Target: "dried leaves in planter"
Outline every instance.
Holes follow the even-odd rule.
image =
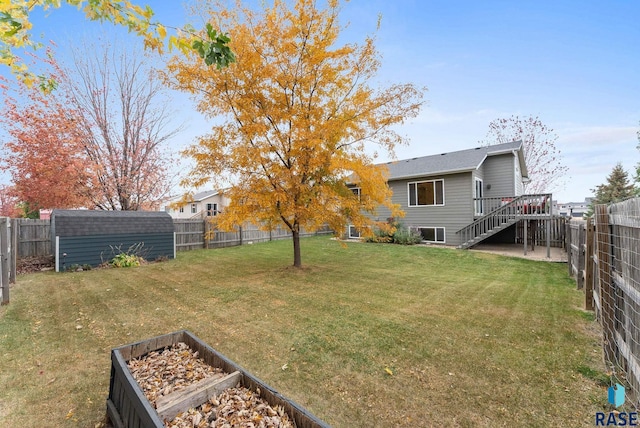
[[[282,406],[271,407],[266,401],[259,396],[259,391],[255,392],[243,387],[237,387],[227,389],[222,393],[196,409],[192,409],[177,416],[173,421],[169,422],[166,426],[176,428],[189,428],[193,427],[202,428],[208,427],[215,428],[248,427],[259,428],[275,427],[282,428],[294,428],[294,424]]]
[[[138,359],[132,359],[128,362],[128,366],[133,376],[143,390],[148,399],[155,408],[157,398],[182,389],[191,384],[206,378],[214,376],[220,376],[224,372],[219,368],[215,368],[209,365],[202,359],[198,357],[198,352],[191,350],[185,343],[181,342],[163,350],[153,351]]]

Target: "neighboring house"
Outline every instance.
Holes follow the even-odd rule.
[[[388,183],[393,193],[392,202],[401,206],[406,216],[399,221],[404,225],[420,232],[425,242],[453,245],[467,248],[508,228],[524,218],[538,218],[551,215],[551,194],[522,196],[524,182],[529,179],[521,141],[508,143],[403,160],[388,163],[389,175]],[[382,206],[377,213],[379,220],[385,220],[391,213]],[[353,227],[349,227],[348,234],[352,237],[358,233]]]
[[[189,202],[178,207],[171,205],[182,201],[182,196],[173,198],[165,205],[164,210],[174,218],[182,219],[195,218],[204,218],[218,215],[228,205],[229,201],[220,191],[209,190],[194,194]]]
[[[585,201],[581,202],[557,203],[557,214],[564,217],[581,218],[588,212],[589,208],[593,201],[593,198],[585,198]]]

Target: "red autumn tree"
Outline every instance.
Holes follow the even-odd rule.
[[[0,185],[0,216],[9,217],[19,217],[20,212],[17,199],[16,199],[11,186],[4,185]]]
[[[56,97],[48,96],[35,87],[29,88],[22,82],[14,82],[18,89],[13,95],[5,84],[2,89],[5,101],[0,118],[0,122],[8,133],[9,138],[4,145],[7,152],[3,159],[2,168],[10,173],[13,184],[13,193],[20,202],[31,210],[37,210],[41,208],[67,208],[85,206],[89,201],[89,179],[81,144],[81,134],[77,125],[80,113]]]

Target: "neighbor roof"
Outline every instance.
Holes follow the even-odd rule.
[[[394,180],[428,175],[443,174],[449,174],[474,170],[480,167],[480,166],[488,156],[503,154],[508,153],[519,152],[519,160],[522,172],[525,177],[528,175],[524,161],[524,154],[522,151],[523,146],[521,140],[516,142],[506,143],[451,152],[390,162],[386,164],[389,170],[389,180]]]
[[[194,194],[192,198],[194,202],[198,202],[215,195],[219,193],[217,190],[208,190],[210,191],[205,191]]]

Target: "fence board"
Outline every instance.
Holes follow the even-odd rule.
[[[53,253],[51,245],[51,237],[50,220],[26,219],[15,219],[15,223],[19,240],[17,255],[18,258],[30,257],[51,256]]]
[[[196,249],[200,249],[205,247],[205,220],[199,219],[175,219],[173,220],[176,239],[176,249],[179,251],[184,251]]]

